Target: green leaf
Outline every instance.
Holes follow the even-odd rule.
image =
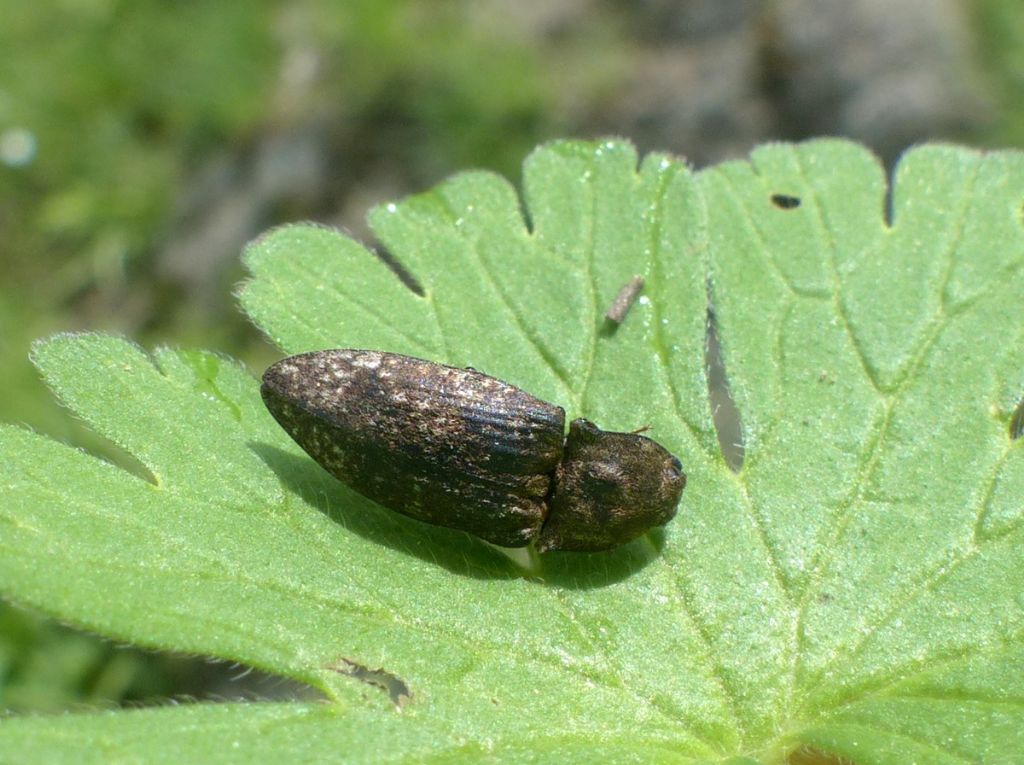
[[[681,457],[691,478],[679,515],[668,527],[609,554],[546,554],[532,570],[460,532],[426,526],[376,507],[329,478],[282,433],[260,404],[256,381],[236,364],[207,353],[160,350],[151,357],[124,340],[92,335],[58,337],[36,348],[36,360],[53,389],[79,416],[142,461],[151,482],[24,430],[0,429],[0,587],[9,597],[118,640],[233,660],[308,683],[327,695],[330,705],[248,704],[6,721],[0,727],[0,750],[47,762],[102,751],[111,760],[325,759],[340,751],[350,760],[584,760],[778,763],[805,744],[861,763],[1009,761],[1024,749],[1024,500],[1024,439],[1011,439],[1011,421],[1024,389],[1024,316],[1018,306],[1024,254],[1024,155],[932,146],[907,153],[896,172],[888,226],[885,177],[873,156],[840,140],[774,146],[695,175],[673,158],[652,154],[640,164],[628,143],[558,142],[534,152],[525,165],[523,201],[502,179],[483,173],[460,174],[427,193],[371,212],[376,235],[423,287],[414,293],[365,248],[324,227],[296,226],[270,231],[248,249],[243,305],[264,331],[290,353],[333,346],[378,348],[481,369],[616,430],[651,426],[651,435]],[[722,459],[708,404],[704,344],[708,294],[745,439],[746,461],[737,474]],[[621,285],[637,273],[647,279],[643,296],[616,331],[601,316]],[[400,707],[356,677],[399,678],[410,693]]]

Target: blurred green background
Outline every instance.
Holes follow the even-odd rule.
[[[940,138],[985,146],[1024,146],[1024,4],[1016,0],[907,0],[887,6],[870,0],[825,4],[808,0],[643,0],[380,0],[220,3],[98,0],[0,1],[0,421],[20,423],[130,465],[130,459],[66,417],[27,362],[32,339],[59,331],[98,330],[122,333],[144,344],[194,345],[224,351],[260,371],[276,354],[243,319],[230,293],[242,277],[237,257],[245,242],[273,224],[299,219],[322,220],[372,244],[363,216],[371,205],[423,189],[460,169],[487,167],[518,181],[520,162],[533,145],[552,138],[624,134],[643,150],[664,149],[686,156],[697,166],[742,154],[761,141],[835,134],[864,141],[891,164],[910,143]],[[169,697],[269,696],[301,692],[289,685],[196,659],[144,653],[73,631],[13,605],[0,604],[0,709],[15,712],[163,701]]]

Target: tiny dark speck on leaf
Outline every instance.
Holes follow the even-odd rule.
[[[787,210],[793,209],[799,207],[801,203],[800,198],[795,196],[782,194],[773,194],[770,199],[774,205],[780,209]]]

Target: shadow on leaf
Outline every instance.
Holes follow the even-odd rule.
[[[566,552],[547,552],[541,557],[542,577],[544,582],[568,589],[596,589],[622,581],[661,556],[666,534],[662,527],[656,527],[640,538],[609,551],[592,553]]]
[[[602,587],[622,580],[657,558],[663,545],[664,531],[658,527],[642,538],[611,551],[596,553],[546,553],[541,557],[540,572],[525,570],[500,550],[464,532],[424,523],[379,506],[333,478],[312,460],[265,443],[257,442],[248,444],[289,490],[351,532],[372,542],[441,566],[455,574],[480,579],[530,578],[536,581],[572,589],[588,589]]]
[[[496,549],[463,532],[425,524],[379,506],[334,479],[310,458],[290,453],[272,445],[257,442],[248,444],[289,490],[351,532],[376,544],[385,545],[397,551],[441,566],[458,575],[481,579],[498,579],[519,578],[524,574],[514,563]]]

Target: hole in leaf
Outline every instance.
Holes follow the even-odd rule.
[[[411,692],[406,684],[398,677],[380,668],[376,669],[371,669],[358,663],[342,657],[337,664],[331,665],[329,668],[368,684],[382,689],[387,692],[391,701],[400,709],[411,697]]]
[[[713,308],[708,309],[706,329],[705,362],[707,372],[709,401],[718,438],[723,457],[729,467],[735,472],[739,472],[743,464],[745,448],[743,442],[741,417],[732,396],[722,356],[717,333],[717,324]]]
[[[403,284],[417,295],[421,297],[425,296],[425,291],[413,274],[388,250],[378,245],[372,250],[375,254],[399,279]]]
[[[801,202],[800,198],[795,196],[776,193],[771,196],[771,200],[774,205],[780,209],[787,210],[794,209],[800,206]]]
[[[855,765],[850,761],[833,754],[826,753],[810,747],[800,747],[789,755],[786,761],[787,765]]]
[[[1024,433],[1024,397],[1018,404],[1011,418],[1009,428],[1010,438],[1015,440],[1020,438]]]

